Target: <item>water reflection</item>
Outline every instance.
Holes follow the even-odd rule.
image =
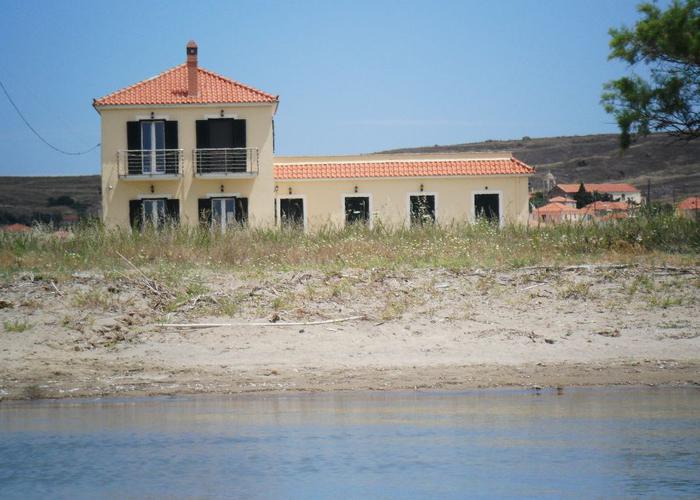
[[[456,393],[343,393],[312,395],[173,398],[11,403],[0,404],[0,497],[196,497],[219,496],[252,498],[289,497],[387,497],[542,496],[697,496],[700,492],[700,392],[696,389],[635,389],[585,389],[544,392],[538,396],[526,391],[493,390]]]

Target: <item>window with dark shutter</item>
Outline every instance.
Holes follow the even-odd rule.
[[[196,148],[209,148],[210,141],[209,140],[209,129],[208,120],[196,120]]]
[[[246,120],[232,120],[232,148],[247,148],[246,125]]]
[[[238,223],[242,225],[246,225],[248,220],[248,198],[236,198],[236,209],[235,216]]]
[[[129,214],[130,224],[133,229],[139,230],[142,228],[143,218],[142,200],[129,200]]]
[[[212,221],[211,202],[211,198],[203,198],[198,200],[198,215],[199,221],[201,225],[210,225]]]
[[[421,225],[427,223],[431,223],[435,222],[435,195],[410,195],[410,217],[411,225]]]
[[[178,149],[178,121],[165,121],[165,148],[169,150],[173,150]]]
[[[140,125],[138,121],[127,121],[127,150],[130,152],[127,152],[127,173],[130,175],[140,174],[142,166],[140,150],[141,150],[141,138]]]
[[[165,215],[167,222],[174,224],[179,223],[180,217],[179,200],[175,199],[166,199],[165,202]]]
[[[178,121],[165,121],[165,153],[166,173],[171,174],[180,174],[180,153],[178,150],[179,146],[178,141]]]

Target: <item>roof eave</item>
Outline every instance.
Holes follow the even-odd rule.
[[[475,174],[453,175],[416,175],[394,176],[346,177],[318,177],[296,178],[282,178],[274,177],[275,181],[285,182],[306,181],[327,181],[350,180],[385,180],[414,178],[415,179],[436,179],[459,178],[510,177],[530,177],[534,173],[513,173],[511,174]]]
[[[279,101],[266,101],[244,102],[226,102],[204,103],[185,103],[151,104],[147,103],[131,104],[100,104],[94,99],[93,105],[97,110],[122,109],[157,108],[202,107],[242,107],[265,106],[275,106],[275,113]]]

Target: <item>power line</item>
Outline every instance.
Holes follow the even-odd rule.
[[[1,80],[0,81],[0,86],[8,100],[19,116],[28,128],[45,144],[52,149],[62,154],[73,156],[85,155],[100,147],[100,143],[84,151],[76,152],[66,151],[52,144],[42,137],[39,133],[29,122],[15,103]]]

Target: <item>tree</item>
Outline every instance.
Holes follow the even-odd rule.
[[[536,208],[546,205],[548,201],[545,193],[540,191],[536,191],[538,192],[533,192],[530,198],[530,203],[531,207]]]
[[[688,140],[700,138],[700,0],[674,0],[664,11],[653,3],[646,2],[639,5],[637,10],[644,16],[632,27],[610,28],[610,53],[608,59],[619,59],[633,66],[640,64],[650,71],[648,81],[635,74],[605,83],[601,101],[606,111],[614,116],[621,131],[620,139],[623,150],[628,148],[637,137],[647,135],[653,132],[667,132],[675,136]]]
[[[584,207],[593,202],[593,195],[586,190],[584,185],[585,184],[581,183],[578,191],[573,197],[576,202],[576,207],[580,209]]]

